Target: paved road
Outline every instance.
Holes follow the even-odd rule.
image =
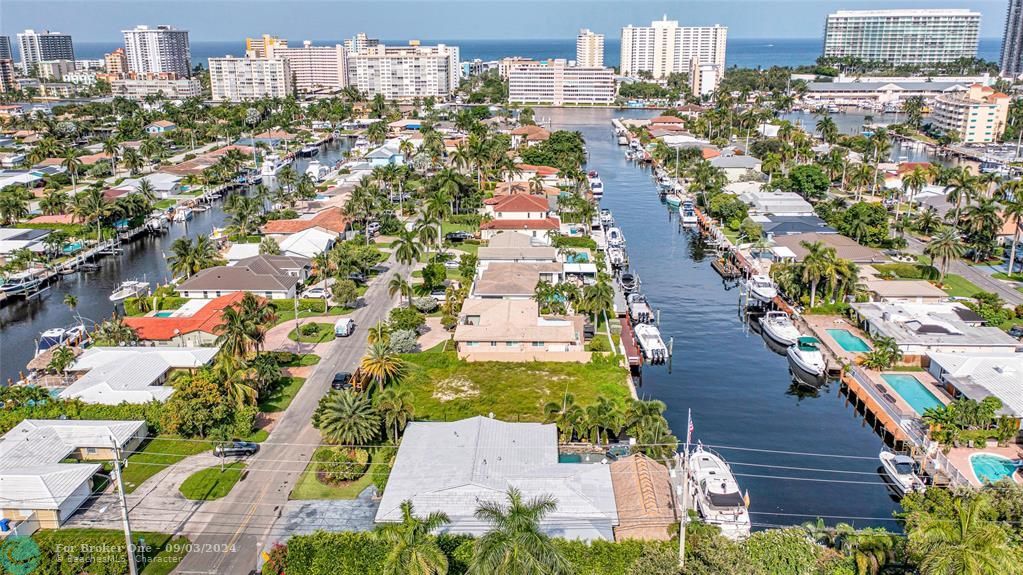
[[[1012,283],[994,279],[989,275],[973,266],[957,260],[949,264],[948,273],[959,275],[965,278],[983,290],[999,294],[1003,300],[1010,304],[1015,305],[1023,304],[1023,294],[1016,290]],[[918,254],[922,254],[926,244],[906,234],[908,246],[908,251]]]
[[[289,494],[313,454],[314,446],[320,442],[320,433],[311,426],[310,420],[319,400],[328,390],[333,374],[338,370],[353,371],[366,348],[367,328],[384,318],[395,302],[387,293],[387,283],[396,272],[408,273],[408,267],[396,265],[392,258],[387,264],[391,269],[376,278],[363,298],[363,305],[352,314],[359,328],[352,337],[337,340],[326,353],[278,423],[258,454],[248,462],[249,473],[224,499],[207,503],[191,518],[185,530],[194,547],[177,568],[176,573],[247,574],[256,568],[259,551],[271,535],[270,528],[283,510]]]

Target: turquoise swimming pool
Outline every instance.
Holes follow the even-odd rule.
[[[1011,478],[1016,468],[1010,459],[996,454],[986,453],[979,453],[970,456],[970,463],[974,473],[978,480],[982,483],[992,483],[1007,478]]]
[[[826,329],[827,332],[845,351],[858,353],[871,351],[870,347],[864,340],[845,329]]]
[[[917,413],[921,415],[929,408],[935,408],[940,407],[944,404],[915,377],[911,375],[899,374],[883,374],[882,377]]]
[[[567,453],[560,453],[558,457],[558,463],[581,463],[582,459],[581,455],[577,454]]]
[[[172,316],[174,312],[172,311],[160,311],[156,313],[155,312],[154,317],[158,317],[163,318],[172,317]]]

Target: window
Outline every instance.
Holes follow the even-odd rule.
[[[540,348],[544,347],[544,342],[538,341],[533,341],[532,343],[532,347],[536,348]]]
[[[513,341],[509,341],[505,343],[506,347],[514,347],[518,345],[519,343],[520,342]]]
[[[86,447],[85,449],[85,453],[88,454],[95,454],[98,450],[94,447]]]
[[[491,347],[495,347],[497,346],[497,342],[495,341],[491,341],[490,344]]]

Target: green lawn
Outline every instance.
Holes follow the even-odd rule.
[[[960,297],[971,297],[980,292],[984,291],[973,283],[959,275],[949,274],[944,277],[944,284],[940,287],[951,296]]]
[[[429,349],[425,350],[419,353],[438,353],[446,351],[448,346],[453,345],[450,340],[445,340],[445,341]]]
[[[317,354],[301,354],[296,361],[280,364],[280,367],[284,368],[295,367],[304,367],[318,364],[321,358]]]
[[[454,223],[446,221],[442,223],[442,236],[452,232],[463,231],[474,233],[479,229],[479,225],[463,224]]]
[[[304,323],[299,327],[290,331],[288,337],[293,341],[304,343],[323,343],[334,339],[334,325],[326,323]],[[310,335],[306,335],[305,331],[310,325],[317,326],[317,331]]]
[[[284,378],[283,384],[281,384],[271,393],[264,398],[260,398],[258,407],[261,412],[278,412],[286,410],[304,383],[306,378],[296,377]]]
[[[241,477],[245,467],[245,463],[237,461],[225,466],[223,470],[219,466],[203,469],[189,476],[181,485],[179,489],[182,495],[188,499],[206,501],[220,499],[228,494]]]
[[[159,201],[154,204],[154,209],[165,210],[176,205],[177,201],[172,199],[164,199]]]
[[[343,486],[334,487],[320,482],[316,475],[316,456],[311,460],[297,482],[289,497],[292,500],[329,499],[335,500],[342,499],[354,499],[364,490],[372,484],[372,475],[374,454],[371,454],[370,464],[366,472],[362,477]]]
[[[926,264],[896,263],[888,264],[874,264],[873,266],[879,273],[890,272],[900,279],[908,279],[917,280],[921,279],[932,280],[937,280],[939,275],[938,270],[931,266]]]
[[[577,404],[584,406],[594,403],[600,395],[624,404],[629,395],[625,382],[626,371],[610,360],[600,360],[588,364],[545,362],[511,363],[501,362],[465,362],[459,360],[454,352],[409,354],[401,356],[408,362],[408,373],[399,386],[412,392],[416,419],[453,420],[492,413],[498,418],[509,421],[542,421],[543,407],[547,402],[560,399],[566,392],[574,395]]]
[[[122,479],[124,483],[126,493],[131,493],[148,478],[189,456],[212,449],[212,443],[205,441],[191,441],[169,436],[157,436],[147,442],[141,450],[128,457],[128,463],[122,470]]]
[[[997,272],[992,274],[992,278],[1000,280],[1023,282],[1023,274],[1019,273],[1014,274],[1011,276],[1003,272]]]

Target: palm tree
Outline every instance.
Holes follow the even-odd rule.
[[[95,339],[109,342],[115,345],[129,344],[138,341],[138,337],[135,331],[131,327],[124,324],[121,318],[116,316],[97,325],[94,333]]]
[[[928,206],[918,214],[913,223],[917,230],[926,235],[931,234],[941,224],[941,220],[935,207]]]
[[[475,541],[473,557],[468,570],[468,575],[523,575],[540,572],[545,575],[559,575],[571,573],[571,566],[540,527],[542,520],[557,509],[557,501],[549,495],[541,495],[525,501],[518,488],[511,487],[507,493],[507,506],[495,501],[482,501],[474,513],[476,518],[491,525],[490,531]]]
[[[800,245],[808,251],[801,264],[801,281],[810,284],[811,294],[810,308],[814,307],[819,283],[827,278],[834,258],[834,248],[827,247],[819,241],[811,243],[803,241]]]
[[[1001,525],[986,518],[987,502],[977,495],[966,501],[958,497],[954,502],[954,517],[950,519],[943,516],[931,515],[925,516],[916,530],[911,532],[910,541],[922,548],[923,557],[919,564],[922,575],[994,575],[1015,572],[1018,558],[1010,542],[1009,534]]]
[[[258,399],[258,391],[249,384],[255,379],[255,374],[242,359],[227,353],[223,353],[218,356],[217,362],[213,369],[214,372],[227,388],[227,396],[239,407],[254,405]]]
[[[360,361],[360,368],[364,374],[373,380],[381,391],[387,384],[399,380],[405,369],[405,363],[398,355],[394,353],[389,345],[382,342],[378,342],[371,345],[369,349]]]
[[[116,176],[118,156],[120,152],[120,147],[118,141],[114,138],[108,138],[102,142],[102,152],[110,156],[111,164],[111,174]]]
[[[956,213],[958,213],[964,200],[968,202],[975,196],[979,187],[979,180],[971,173],[967,167],[961,167],[953,170],[949,176],[944,190],[948,201],[955,204]]]
[[[414,417],[414,406],[412,401],[413,397],[409,390],[390,387],[377,394],[376,401],[376,407],[382,419],[388,436],[391,441],[396,444],[400,433]]]
[[[598,314],[603,311],[609,309],[613,306],[614,298],[613,288],[607,281],[598,281],[597,283],[584,288],[582,294],[581,310],[589,312],[592,316],[594,323],[596,323]]]
[[[902,177],[903,190],[908,194],[908,199],[911,205],[917,194],[919,194],[928,183],[927,171],[920,166],[916,166],[908,173]],[[896,218],[899,218],[897,213]]]
[[[254,329],[252,323],[253,319],[243,312],[240,306],[232,305],[222,310],[222,322],[214,329],[217,334],[216,345],[220,347],[223,354],[229,355],[239,358],[245,358],[255,346],[252,336]]]
[[[73,186],[73,192],[77,195],[77,180],[78,174],[83,165],[78,151],[72,147],[68,147],[64,154],[61,163],[62,167],[70,173]]]
[[[413,290],[411,285],[404,276],[397,274],[390,280],[388,287],[388,292],[391,297],[393,297],[397,294],[406,299],[408,305],[412,306],[412,296]]]
[[[1014,272],[1016,250],[1019,242],[1021,218],[1023,218],[1023,180],[1013,180],[1002,185],[999,191],[1002,199],[1003,209],[1003,214],[1006,222],[1013,222],[1013,237],[1010,252],[1008,272],[1011,276]]]
[[[554,401],[548,402],[544,407],[545,423],[555,423],[563,441],[571,441],[579,430],[583,417],[583,411],[575,402],[574,395],[566,392],[562,401]]]
[[[418,242],[417,234],[414,231],[403,228],[399,233],[393,245],[396,260],[400,263],[405,265],[409,265],[418,260],[422,254],[422,250]]]
[[[953,228],[945,228],[935,235],[924,249],[924,254],[932,258],[933,261],[942,261],[939,270],[939,283],[943,283],[949,262],[953,260],[961,258],[965,252],[965,247],[957,231]]]
[[[78,304],[78,300],[76,296],[72,294],[68,294],[64,297],[63,302],[68,308],[73,313],[76,308]]]
[[[816,131],[820,134],[823,141],[830,144],[836,140],[839,134],[839,132],[836,122],[829,116],[825,114],[816,124]]]
[[[446,575],[448,567],[447,557],[437,543],[434,532],[444,525],[450,523],[448,516],[442,512],[434,512],[423,518],[416,517],[411,499],[401,502],[402,522],[382,525],[374,534],[390,549],[384,562],[384,575]]]
[[[122,157],[124,164],[129,170],[132,175],[136,175],[139,174],[144,164],[144,161],[140,153],[135,148],[128,148],[123,152]]]
[[[381,422],[380,417],[374,408],[368,395],[350,390],[329,393],[321,402],[314,416],[314,425],[318,427],[326,440],[340,445],[367,445],[378,437]]]
[[[183,275],[187,278],[204,269],[217,265],[220,261],[213,241],[207,236],[199,235],[194,243],[187,237],[178,238],[171,245],[171,253],[167,258],[170,269],[174,275]]]

